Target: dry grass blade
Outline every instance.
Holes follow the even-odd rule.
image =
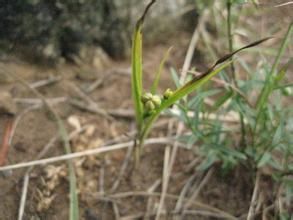
[[[10,144],[9,142],[12,132],[13,124],[14,120],[11,118],[9,118],[6,123],[5,125],[3,137],[0,150],[0,166],[3,166],[5,164],[7,156],[9,149]]]
[[[23,215],[24,213],[26,200],[28,187],[29,183],[29,177],[30,179],[29,172],[27,172],[24,177],[22,192],[20,203],[20,205],[18,213],[18,220],[22,220],[23,219]]]
[[[150,193],[152,192],[137,191],[134,191],[130,192],[126,192],[109,195],[106,197],[100,199],[108,199],[106,200],[113,199],[119,199],[136,196],[151,197],[160,197],[161,195],[161,193],[156,192]],[[228,220],[236,220],[239,219],[230,214],[224,211],[217,208],[211,206],[207,204],[196,201],[192,201],[192,205],[196,207],[200,208],[215,214]],[[178,200],[178,195],[168,194],[166,194],[166,198],[172,200]],[[98,195],[94,194],[89,195],[92,196],[98,197]]]
[[[152,211],[153,205],[154,202],[152,197],[149,197],[147,203],[146,213],[144,215],[144,220],[150,220]],[[156,190],[161,183],[161,179],[157,179],[159,180],[156,180],[152,186],[147,190],[147,192],[152,193]]]
[[[169,171],[170,153],[170,146],[167,146],[165,149],[164,164],[162,178],[162,193],[159,204],[155,220],[159,220],[164,204],[165,197],[167,192],[169,176]]]
[[[260,172],[257,172],[255,182],[255,186],[253,192],[253,193],[250,204],[249,211],[248,210],[247,220],[251,220],[255,219],[255,213],[256,203],[259,192],[260,176]]]
[[[104,153],[127,148],[134,144],[134,141],[131,141],[123,143],[107,146],[95,148],[94,149],[82,151],[74,153],[70,153],[65,155],[58,156],[44,159],[32,161],[20,163],[17,164],[0,167],[0,171],[10,170],[23,168],[38,165],[42,165],[50,163],[52,163],[60,161],[69,160],[85,156]],[[164,144],[169,144],[173,142],[174,142],[174,138],[150,138],[145,141],[145,145]]]
[[[181,209],[183,205],[183,202],[187,194],[187,193],[191,186],[194,181],[198,175],[196,171],[192,176],[191,175],[182,189],[179,197],[176,203],[175,210],[176,213],[180,213]],[[174,220],[178,219],[178,220],[181,218],[177,218]]]
[[[201,191],[205,185],[206,185],[213,173],[214,172],[213,169],[210,169],[205,176],[198,186],[197,186],[195,191],[192,194],[184,206],[183,211],[184,214],[184,210],[190,208],[190,205],[191,207],[193,201],[195,201]]]

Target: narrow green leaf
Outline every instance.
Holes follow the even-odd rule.
[[[152,0],[146,7],[142,15],[136,24],[133,36],[132,49],[132,65],[131,84],[133,103],[134,101],[135,114],[137,126],[138,131],[140,132],[143,124],[143,106],[140,99],[141,99],[142,91],[142,56],[142,26],[146,15],[151,6],[155,3],[156,0]]]
[[[141,135],[141,140],[143,140],[148,134],[151,127],[153,123],[158,117],[163,110],[169,107],[182,98],[186,95],[190,93],[202,85],[207,82],[214,76],[225,68],[229,65],[230,65],[232,61],[230,61],[226,63],[217,68],[211,72],[202,77],[201,77],[197,80],[192,79],[192,80],[187,83],[182,87],[176,90],[172,96],[167,100],[163,101],[163,102],[156,112],[155,111],[146,122]]]
[[[232,90],[228,90],[223,96],[219,97],[213,106],[211,111],[215,111],[219,109],[223,104],[233,96],[233,92]]]
[[[293,62],[293,58],[291,58],[281,69],[275,77],[275,84],[277,84],[284,78],[287,71],[289,67]]]
[[[170,70],[172,78],[176,86],[176,88],[179,88],[181,85],[180,80],[178,76],[178,74],[174,68],[171,68]]]
[[[156,94],[157,89],[161,74],[162,71],[166,61],[169,57],[170,52],[172,49],[172,47],[170,47],[166,52],[163,57],[163,58],[160,63],[159,67],[156,73],[154,81],[151,87],[151,92],[152,94]]]
[[[265,152],[262,156],[258,162],[257,167],[261,167],[267,164],[271,159],[271,154],[269,152]]]
[[[142,92],[142,40],[141,27],[141,23],[138,23],[136,26],[133,37],[132,50],[132,66],[131,85],[133,102],[134,102],[135,113],[137,125],[138,130],[140,130],[142,124],[143,118],[143,107],[141,102],[140,99]]]
[[[171,96],[170,98],[161,104],[160,110],[168,107],[175,103],[178,100],[182,98],[193,91],[197,88],[209,81],[210,79],[225,68],[229,65],[231,64],[231,62],[227,62],[218,68],[214,70],[208,74],[204,76],[199,78],[195,78],[188,82],[183,86],[175,91],[172,97]]]
[[[275,77],[276,70],[279,64],[281,58],[287,46],[291,35],[293,30],[293,21],[289,26],[287,32],[279,49],[276,58],[272,67],[269,73],[267,80],[268,83],[266,83],[261,92],[258,98],[256,105],[257,110],[260,112],[267,101],[271,92],[272,91],[274,86],[273,82],[274,82],[273,78]]]
[[[70,200],[69,211],[69,219],[72,220],[78,220],[79,218],[79,204],[77,190],[77,182],[73,163],[70,159],[67,163],[68,163],[69,177],[69,196]],[[62,137],[65,150],[66,154],[68,154],[72,153],[69,141],[68,132],[67,132],[64,124],[60,118],[56,113],[55,115],[59,129],[60,135]]]

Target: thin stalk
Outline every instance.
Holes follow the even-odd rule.
[[[271,80],[276,76],[277,72],[277,68],[279,64],[280,60],[284,53],[289,41],[291,35],[293,31],[293,22],[291,22],[285,35],[282,42],[277,55],[268,76],[267,75],[267,79],[270,79],[267,84],[263,86],[262,90],[258,98],[256,105],[257,115],[256,120],[253,131],[253,135],[252,140],[254,146],[255,140],[255,135],[259,126],[260,119],[264,112],[263,110],[265,105],[267,102],[270,95],[274,88],[274,87],[271,82],[276,80]]]
[[[229,52],[231,53],[233,50],[233,42],[232,27],[232,23],[231,10],[232,4],[231,0],[227,0],[227,5],[226,3],[227,11],[227,32],[228,40]],[[233,63],[231,63],[230,70],[231,70],[232,82],[235,86],[236,84],[236,80],[235,67]],[[232,60],[232,56],[231,59],[229,60]]]
[[[227,30],[228,40],[229,52],[231,53],[233,50],[233,44],[232,25],[232,19],[231,14],[232,0],[227,0],[227,5],[226,3],[227,11]],[[246,132],[244,120],[243,115],[239,112],[240,123],[241,127],[241,143],[240,141],[241,146],[245,147],[246,143]],[[232,85],[234,85],[237,89],[238,87],[236,79],[235,68],[235,67],[233,62],[232,61],[230,68]],[[231,56],[231,60],[233,59]]]
[[[277,57],[276,58],[271,69],[270,74],[269,72],[269,77],[273,77],[274,74],[276,74],[276,70],[279,64],[280,60],[283,55],[288,43],[293,30],[293,22],[290,23],[292,24],[290,24],[283,40],[280,48],[278,51]],[[257,102],[257,108],[258,112],[262,112],[261,111],[266,99],[268,98],[269,94],[270,86],[264,86],[260,96]]]

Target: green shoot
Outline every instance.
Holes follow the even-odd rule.
[[[288,28],[288,30],[285,36],[277,55],[273,65],[268,76],[267,77],[267,82],[262,91],[257,101],[256,107],[260,113],[268,98],[270,94],[273,89],[272,87],[275,75],[276,75],[276,69],[277,69],[281,58],[288,44],[291,35],[293,30],[293,23],[291,23]]]
[[[163,59],[162,59],[157,72],[156,73],[154,81],[151,88],[151,92],[152,94],[156,94],[160,78],[161,74],[165,64],[166,60],[167,60],[172,49],[172,47],[170,47],[166,52],[164,55]]]
[[[133,37],[132,54],[132,94],[135,108],[137,129],[138,131],[135,142],[135,152],[136,165],[138,165],[142,147],[145,139],[149,133],[153,124],[159,116],[161,112],[165,110],[204,84],[210,81],[210,79],[232,63],[231,59],[233,55],[243,50],[257,45],[269,39],[267,38],[256,41],[224,56],[218,60],[204,73],[200,76],[192,78],[190,81],[178,88],[174,92],[169,89],[167,89],[162,99],[160,96],[150,93],[142,94],[142,25],[147,12],[155,1],[153,0],[147,6],[142,16],[138,21],[136,25]],[[150,91],[155,92],[158,85],[161,71],[162,71],[163,65],[169,52],[168,51],[162,61]]]

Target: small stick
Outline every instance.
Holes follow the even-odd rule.
[[[128,149],[123,163],[121,167],[120,171],[117,178],[112,186],[110,190],[110,192],[114,192],[118,187],[123,176],[125,172],[131,158],[133,150],[133,145],[131,145]]]
[[[103,78],[99,78],[87,88],[84,90],[86,93],[89,93],[93,92],[93,91],[104,83],[105,77],[101,77]]]
[[[69,84],[79,96],[81,98],[87,103],[89,103],[86,105],[81,103],[76,100],[75,101],[73,100],[70,101],[71,104],[77,106],[82,109],[82,105],[84,107],[83,109],[100,114],[110,120],[114,119],[105,111],[106,110],[100,108],[96,102],[89,96],[86,94],[78,87],[74,84],[71,83]]]
[[[42,80],[29,84],[31,88],[35,88],[34,89],[49,85],[57,82],[61,80],[61,77],[60,76],[56,77],[52,76],[50,76],[46,79]]]
[[[115,219],[118,220],[120,220],[121,219],[118,206],[117,206],[116,202],[112,201],[110,202],[112,202],[113,210],[115,215]]]
[[[42,105],[44,104],[42,99],[36,98],[14,98],[13,100],[17,103],[21,104],[38,105]],[[66,97],[58,97],[56,98],[46,98],[47,103],[49,103],[51,105],[62,103],[67,101],[68,98]]]
[[[158,192],[154,192],[136,191],[132,191],[130,192],[124,192],[111,195],[106,196],[108,197],[98,199],[119,199],[136,196],[150,197],[160,197],[161,195],[162,194]],[[239,219],[230,214],[224,211],[217,208],[211,206],[207,204],[197,201],[192,201],[192,204],[198,207],[206,210],[212,212],[216,213],[220,216],[224,217],[226,219],[237,220]],[[166,193],[166,198],[174,200],[178,200],[179,196],[178,195],[170,194]],[[96,197],[96,194],[89,194],[87,195],[92,196]]]
[[[16,169],[33,166],[37,165],[41,165],[67,160],[73,159],[85,156],[104,153],[121,149],[124,149],[130,146],[134,143],[133,141],[129,141],[129,142],[118,144],[108,146],[100,147],[92,149],[79,152],[71,153],[67,153],[69,154],[54,157],[26,162],[19,163],[17,164],[0,167],[0,171],[10,170],[12,169]],[[151,138],[147,140],[146,140],[145,144],[147,145],[162,144],[169,144],[173,142],[174,142],[174,138]]]
[[[196,173],[195,171],[194,174],[188,178],[188,179],[186,183],[182,189],[179,197],[176,204],[175,208],[175,212],[179,213],[181,210],[182,205],[185,198],[187,194],[187,193],[191,186],[194,181],[198,175],[197,171]]]
[[[115,117],[121,117],[133,119],[135,115],[134,111],[131,109],[110,109],[112,110],[107,110],[107,112],[111,115]]]
[[[253,220],[255,216],[255,208],[258,195],[259,191],[260,175],[259,171],[258,173],[257,171],[256,177],[255,184],[252,197],[251,200],[249,209],[247,217],[247,220]]]
[[[214,171],[213,167],[212,169],[209,170],[201,182],[197,187],[196,190],[194,190],[193,194],[192,194],[184,206],[183,211],[184,214],[184,210],[189,208],[192,204],[193,200],[194,202],[203,188],[207,183],[212,175]]]
[[[153,200],[151,196],[148,198],[146,212],[144,216],[144,220],[149,220],[151,216],[151,211],[152,213],[151,209],[153,204]],[[159,180],[156,180],[152,186],[147,190],[147,192],[152,193],[154,192],[161,183],[161,179],[157,179]]]
[[[169,170],[170,154],[170,150],[171,152],[170,146],[167,146],[165,149],[164,160],[164,164],[162,178],[162,194],[160,200],[159,205],[156,216],[155,220],[159,220],[160,218],[161,213],[164,205],[164,202],[167,191],[169,176]]]
[[[76,107],[82,110],[85,110],[92,113],[98,114],[105,117],[110,120],[114,120],[113,119],[105,110],[100,108],[95,105],[90,104],[92,103],[87,104],[81,101],[79,101],[75,99],[70,99],[69,102],[71,105]]]
[[[0,166],[3,166],[5,164],[10,145],[9,141],[13,130],[13,125],[14,121],[13,118],[11,118],[9,117],[6,122],[4,128],[4,132],[2,141],[1,145],[0,154]]]
[[[288,1],[288,2],[276,5],[272,6],[275,7],[281,7],[293,4],[293,1]]]
[[[18,213],[18,220],[22,220],[23,218],[23,217],[25,206],[27,196],[27,192],[29,183],[30,175],[29,177],[29,172],[26,172],[26,173],[24,177],[22,192],[21,201],[20,200],[20,205]]]

